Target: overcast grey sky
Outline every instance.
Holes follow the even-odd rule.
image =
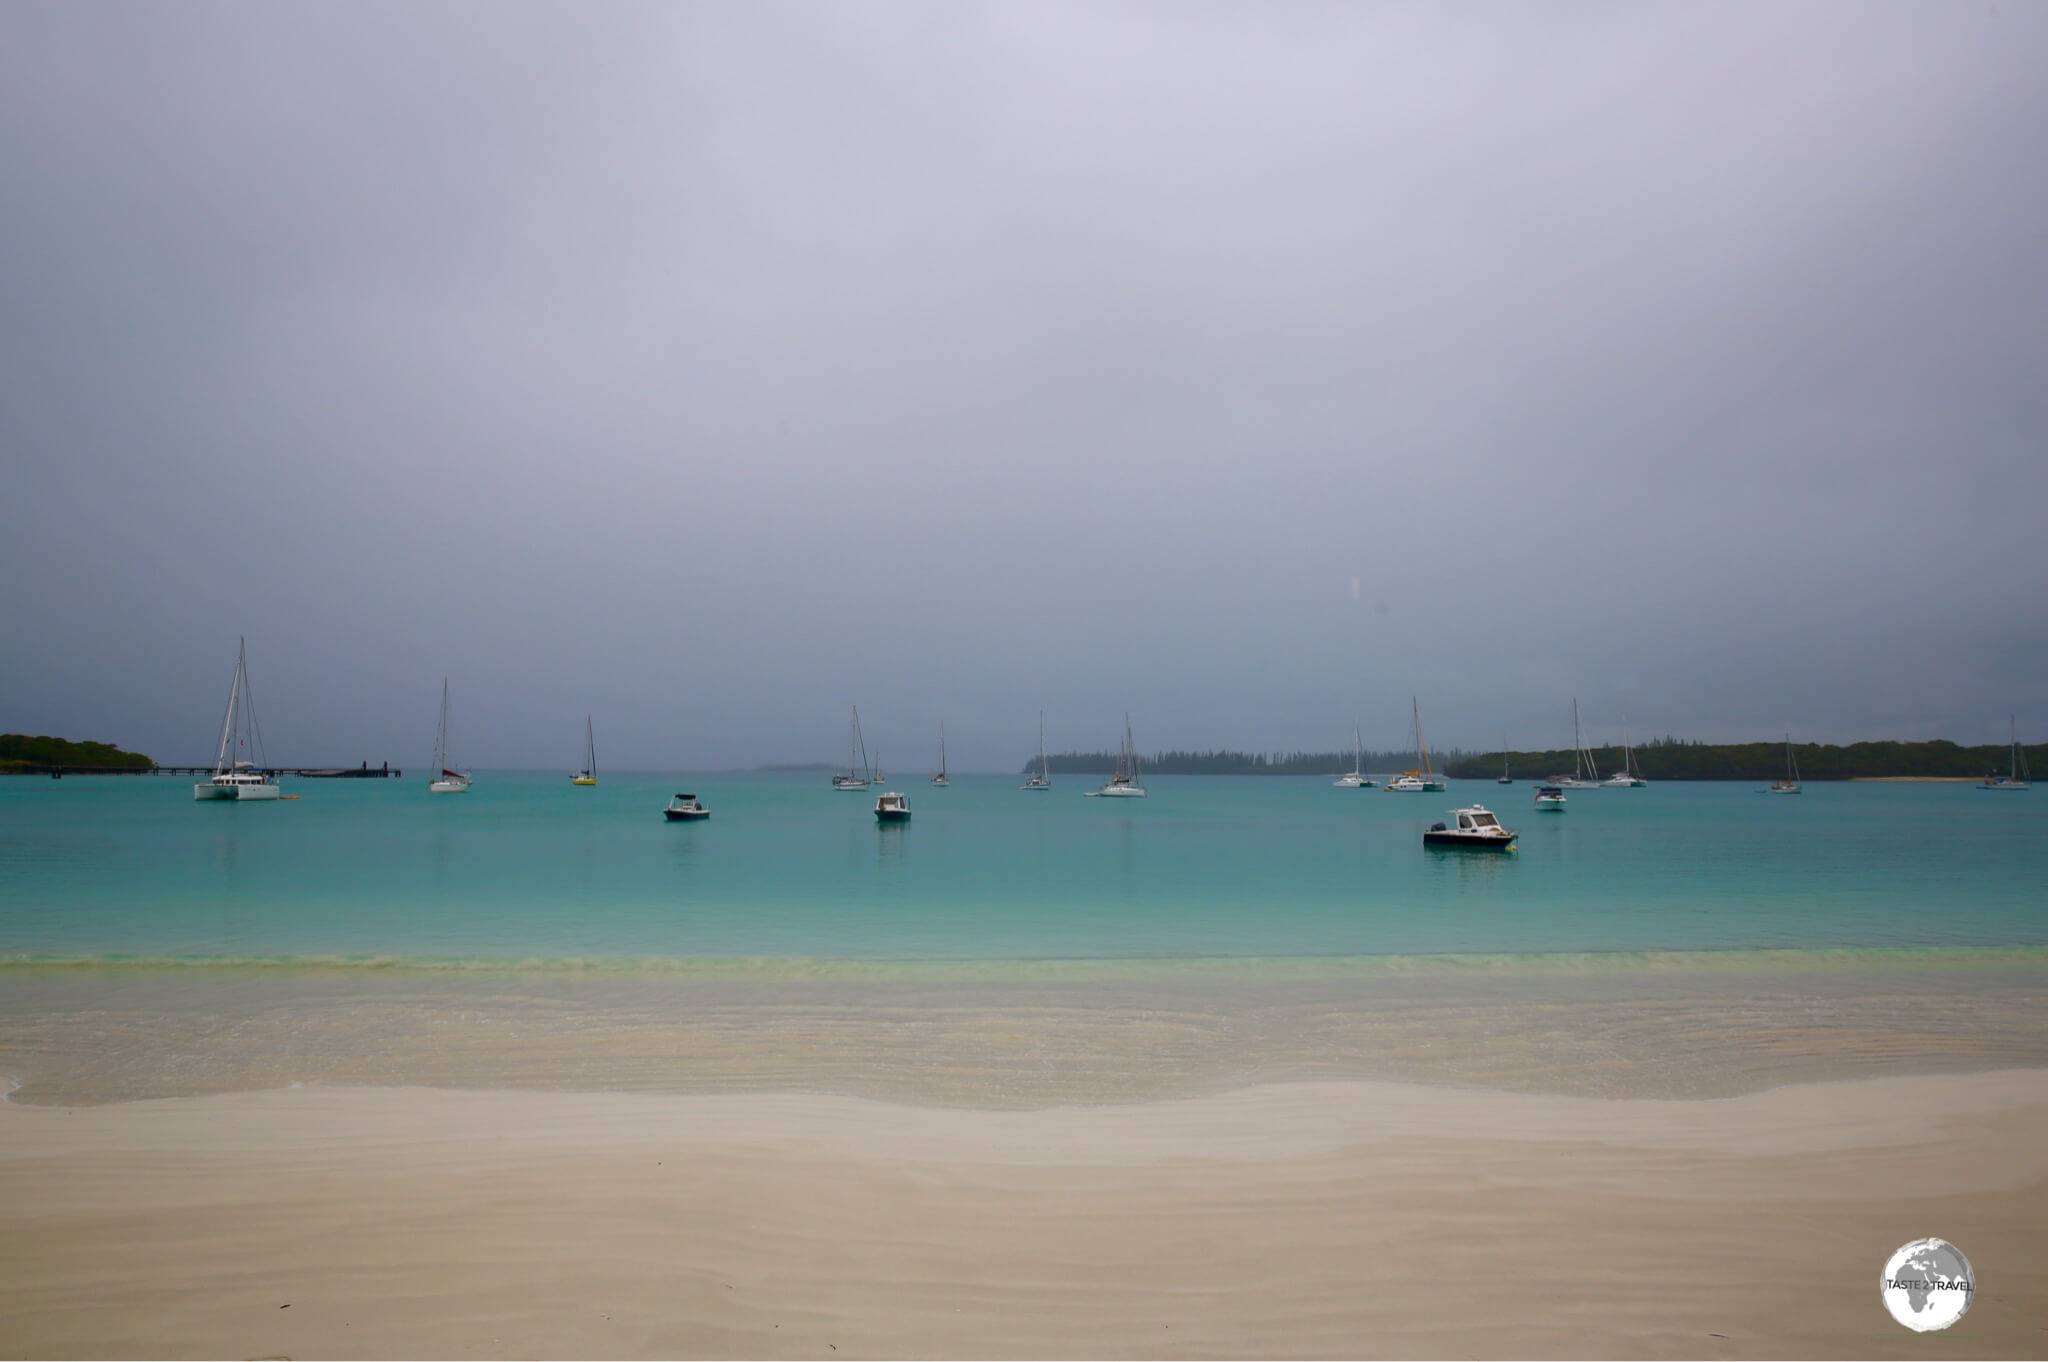
[[[1053,747],[1113,747],[1129,709],[1142,747],[1285,747],[1400,746],[1413,693],[1436,745],[1567,745],[1576,695],[1592,734],[2002,739],[2011,710],[2034,741],[2048,728],[2048,595],[2039,561],[2048,443],[2048,6],[2036,4],[32,4],[0,0],[0,729],[111,739],[166,760],[209,758],[242,633],[273,761],[427,764],[445,674],[466,763],[567,768],[590,712],[610,766],[726,766],[839,755],[852,702],[891,769],[928,765],[942,718],[956,768],[1011,769],[1031,752],[1041,705]]]

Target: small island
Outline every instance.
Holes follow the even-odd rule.
[[[58,769],[144,772],[154,770],[157,764],[147,755],[125,751],[108,743],[19,734],[0,734],[0,774],[39,774]]]

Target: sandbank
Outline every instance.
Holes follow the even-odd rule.
[[[8,1356],[919,1356],[2037,1356],[2048,1349],[2048,1069],[1805,1083],[1714,1100],[1606,1099],[1369,1081],[1283,1083],[1164,1101],[999,1112],[806,1094],[673,1094],[306,1087],[62,1108],[0,1105],[0,1352]],[[1972,1257],[1980,1287],[1970,1314],[1944,1335],[1909,1334],[1882,1312],[1876,1282],[1890,1251],[1927,1234],[1951,1239]]]

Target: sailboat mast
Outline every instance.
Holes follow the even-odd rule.
[[[215,772],[218,774],[228,769],[227,765],[231,743],[234,737],[241,685],[244,673],[246,648],[245,641],[240,639],[237,666],[231,686],[222,735],[217,751]]]
[[[1419,701],[1411,695],[1412,714],[1416,732],[1418,762],[1425,777],[1433,774],[1430,768],[1426,743],[1419,717]]]

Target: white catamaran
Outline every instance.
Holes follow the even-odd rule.
[[[1337,788],[1372,788],[1376,783],[1362,774],[1362,741],[1358,726],[1354,724],[1354,764],[1352,770],[1336,779],[1332,785]]]
[[[858,791],[866,789],[873,778],[872,769],[868,765],[858,717],[857,705],[852,708],[848,770],[844,773],[833,777],[832,786],[836,791]]]
[[[2010,769],[2007,775],[1990,774],[1977,788],[1988,790],[2026,790],[2030,788],[2031,776],[2025,752],[2017,740],[2016,719],[2009,715],[2010,739]]]
[[[193,785],[194,800],[267,801],[283,797],[274,777],[263,768],[265,760],[246,672],[246,643],[238,640],[238,658],[212,777],[207,783]],[[255,761],[242,756],[253,749]]]
[[[586,715],[586,763],[584,769],[572,774],[571,783],[576,786],[595,786],[597,782],[597,768],[594,751],[594,729],[591,717]]]
[[[1108,783],[1096,791],[1086,793],[1091,797],[1145,797],[1147,793],[1140,780],[1139,765],[1132,734],[1128,712],[1126,718],[1126,730],[1115,771]]]
[[[1626,727],[1624,724],[1624,766],[1602,783],[1605,788],[1642,788],[1647,784],[1633,758],[1632,746],[1629,741]]]
[[[430,780],[429,791],[436,794],[468,792],[472,783],[470,774],[453,769],[454,763],[449,744],[449,694],[447,678],[444,677],[444,688],[433,768],[439,775]]]
[[[1415,732],[1418,769],[1404,772],[1396,778],[1389,780],[1383,788],[1386,792],[1443,792],[1448,788],[1445,780],[1433,772],[1419,716],[1419,702],[1411,696],[1412,717]]]
[[[1039,771],[1029,777],[1020,788],[1027,790],[1048,790],[1052,787],[1049,779],[1044,742],[1043,710],[1039,716]]]

